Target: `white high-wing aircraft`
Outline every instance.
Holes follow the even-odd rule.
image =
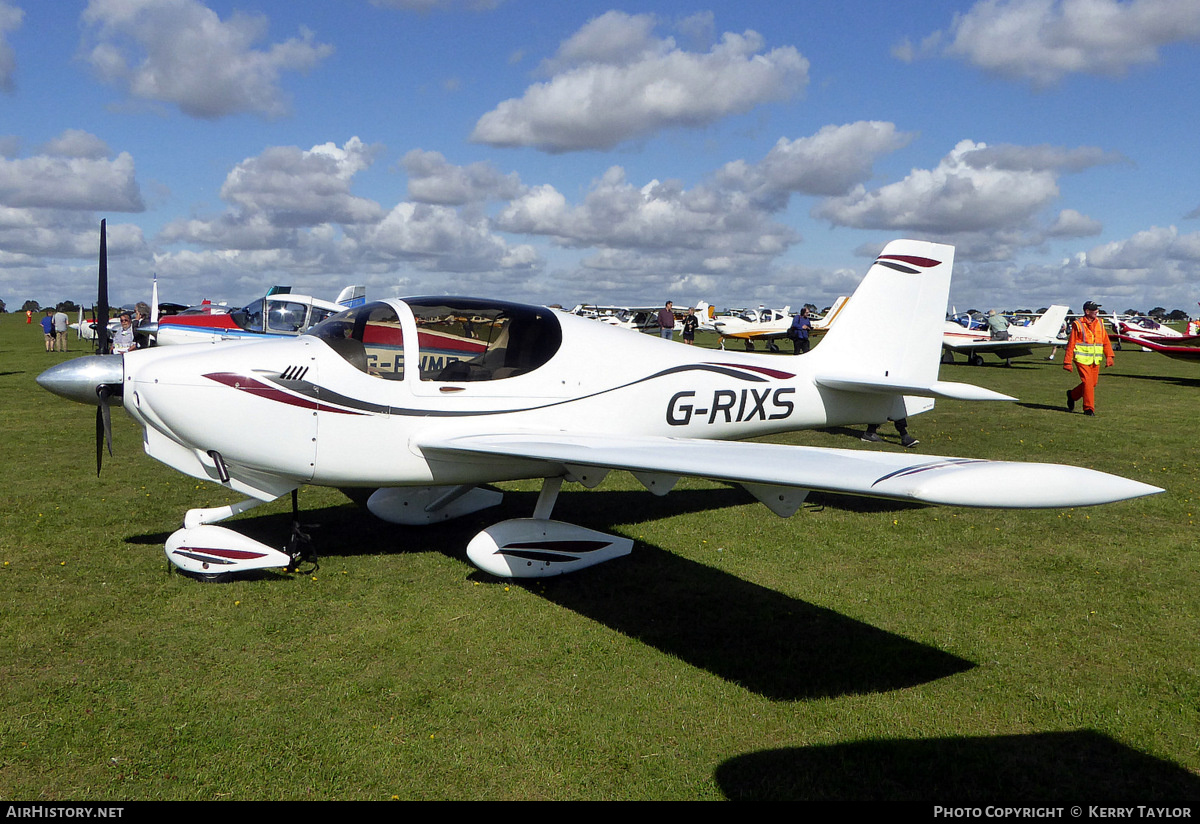
[[[212,523],[289,493],[304,484],[377,488],[367,506],[385,521],[428,525],[497,504],[502,494],[482,485],[523,478],[545,479],[532,517],[503,521],[476,534],[466,552],[476,565],[497,576],[542,577],[566,572],[631,553],[632,540],[549,519],[564,480],[594,488],[611,469],[630,470],[652,493],[665,494],[682,474],[739,483],[780,516],[791,516],[811,489],[947,505],[1027,508],[1093,505],[1160,492],[1156,487],[1081,467],[738,442],[733,440],[804,428],[882,422],[932,408],[931,398],[1013,400],[984,388],[938,380],[938,357],[954,247],[918,241],[894,241],[884,249],[818,349],[795,359],[697,349],[649,336],[624,334],[598,323],[540,307],[472,298],[426,297],[372,302],[330,318],[297,338],[213,347],[163,347],[67,361],[40,374],[38,382],[53,393],[97,405],[98,451],[109,398],[118,399],[143,430],[146,453],[190,476],[231,487],[250,498],[232,506],[191,510],[166,545],[167,558],[180,569],[205,577],[270,567],[295,568],[304,556],[296,541],[284,552]],[[912,317],[912,333],[880,346],[871,331],[882,316]]]
[[[957,322],[948,320],[943,323],[943,363],[954,363],[953,353],[965,354],[970,365],[982,365],[984,354],[991,354],[1007,362],[1013,358],[1027,356],[1036,348],[1065,345],[1066,341],[1057,337],[1069,310],[1068,306],[1052,305],[1037,320],[1026,326],[1009,325],[1009,336],[1008,340],[992,340],[986,329],[969,329]]]

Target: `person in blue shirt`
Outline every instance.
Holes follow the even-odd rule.
[[[52,309],[46,309],[44,318],[40,321],[44,334],[45,346],[46,352],[54,352],[55,337],[54,322],[53,320]]]
[[[802,308],[800,313],[794,317],[787,336],[793,341],[794,355],[807,353],[810,348],[810,332],[812,325],[807,308]]]

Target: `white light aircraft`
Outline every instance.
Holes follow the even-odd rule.
[[[984,354],[994,355],[1007,363],[1013,358],[1027,356],[1036,348],[1065,345],[1066,341],[1057,337],[1069,310],[1068,306],[1052,305],[1037,320],[1026,326],[1009,325],[1009,336],[1008,340],[992,340],[986,329],[968,329],[958,322],[948,320],[943,323],[943,363],[954,363],[954,353],[965,354],[970,365],[982,365]]]
[[[283,552],[213,523],[287,494],[304,484],[375,488],[367,506],[376,516],[400,524],[430,524],[485,509],[502,497],[485,484],[524,478],[545,479],[532,517],[507,520],[480,531],[467,546],[468,558],[494,576],[540,577],[564,573],[630,553],[633,541],[550,519],[563,482],[595,487],[611,469],[628,470],[652,492],[664,495],[683,474],[739,483],[779,516],[791,516],[811,489],[945,505],[1026,508],[1094,505],[1160,492],[1154,486],[1088,469],[1069,466],[739,442],[733,440],[805,428],[882,422],[933,407],[930,398],[1013,400],[984,388],[938,380],[938,353],[954,248],[926,242],[894,240],[876,260],[819,348],[796,359],[698,349],[649,336],[621,334],[600,324],[540,307],[481,299],[438,296],[378,301],[343,312],[296,338],[212,347],[163,347],[66,361],[38,376],[44,389],[97,406],[97,468],[110,402],[120,401],[143,430],[147,454],[192,477],[220,484],[250,497],[230,506],[191,510],[165,545],[169,562],[201,578],[270,567],[294,568],[307,556],[297,539]],[[913,317],[915,331],[884,347],[870,341],[879,316]]]
[[[736,314],[714,316],[708,303],[702,302],[697,307],[697,314],[702,318],[700,328],[717,332],[720,337],[720,345],[723,350],[727,338],[742,340],[747,351],[754,351],[754,341],[766,341],[770,351],[779,351],[775,341],[787,337],[787,333],[792,321],[789,305],[781,310],[769,309],[761,306],[757,309],[742,310]]]
[[[621,329],[640,332],[659,332],[658,313],[658,308],[638,307],[613,307],[612,311],[603,313],[595,317],[600,323]]]

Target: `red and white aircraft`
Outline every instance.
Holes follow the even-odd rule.
[[[1158,352],[1174,359],[1185,360],[1200,360],[1200,334],[1186,334],[1154,320],[1147,316],[1114,315],[1108,318],[1113,325],[1118,342],[1137,345],[1148,351]],[[1194,328],[1189,322],[1189,332]]]
[[[296,338],[214,347],[163,347],[66,361],[38,376],[43,388],[72,399],[98,405],[97,425],[118,398],[143,431],[146,453],[188,475],[235,489],[249,498],[232,506],[190,510],[165,547],[172,565],[205,577],[270,567],[294,568],[303,556],[297,541],[284,552],[212,523],[292,492],[303,484],[374,488],[368,506],[380,518],[403,524],[431,524],[492,506],[502,494],[483,485],[522,478],[545,479],[532,517],[503,521],[479,532],[466,547],[471,561],[494,575],[532,577],[560,574],[630,553],[632,540],[549,519],[564,481],[595,487],[611,469],[630,470],[650,491],[664,495],[683,474],[739,483],[777,514],[789,517],[812,489],[938,504],[977,507],[1069,507],[1106,503],[1162,491],[1143,483],[1080,467],[745,442],[740,439],[805,428],[882,422],[932,408],[932,399],[1013,400],[981,387],[938,380],[938,359],[953,258],[950,246],[907,240],[888,243],[820,346],[800,359],[699,349],[649,336],[631,335],[548,308],[475,298],[437,296],[377,301],[340,313]],[[879,347],[872,332],[881,316],[912,317],[912,333]]]
[[[349,307],[360,305],[365,302],[365,288],[361,286],[348,286],[340,293],[336,302],[276,289],[245,307],[234,309],[206,304],[197,311],[188,311],[159,319],[156,325],[143,327],[140,331],[153,336],[157,346],[192,343],[243,340],[258,340],[271,337],[294,337],[323,320]]]

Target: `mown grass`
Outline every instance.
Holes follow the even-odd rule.
[[[1027,358],[1010,368],[943,366],[942,379],[974,382],[1021,398],[1019,405],[946,403],[910,422],[923,453],[1076,463],[1161,485],[1164,495],[1088,510],[1013,512],[924,507],[815,494],[793,519],[779,520],[738,488],[689,479],[661,500],[617,472],[597,490],[562,495],[555,517],[636,538],[632,557],[558,580],[528,584],[496,581],[466,563],[464,544],[482,525],[531,512],[538,485],[515,482],[501,508],[423,531],[384,525],[334,490],[305,489],[300,502],[323,556],[316,576],[268,573],[223,585],[201,584],[169,572],[161,545],[189,508],[234,500],[226,490],[188,480],[143,455],[138,430],[123,413],[113,416],[117,455],[95,479],[92,409],[59,401],[35,387],[36,373],[65,356],[42,353],[40,336],[18,316],[0,316],[0,432],[7,452],[0,466],[0,685],[0,799],[617,799],[860,798],[1138,804],[1200,800],[1199,574],[1194,537],[1200,486],[1193,443],[1200,366],[1127,350],[1101,379],[1098,418],[1065,414],[1060,401],[1073,380],[1056,364]],[[237,528],[281,544],[289,526],[285,499],[237,518]],[[838,430],[786,435],[788,442],[858,448],[857,432]]]

